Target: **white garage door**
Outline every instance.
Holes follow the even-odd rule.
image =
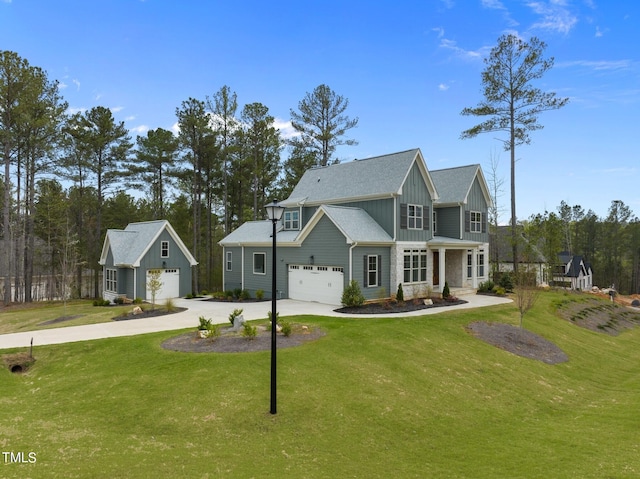
[[[180,276],[179,269],[161,269],[159,280],[162,284],[156,294],[155,300],[158,301],[170,298],[175,298],[180,296],[179,291],[179,280]],[[148,270],[146,277],[146,301],[152,301],[152,293],[149,287],[149,280],[151,279],[150,272],[158,270]]]
[[[306,265],[289,265],[289,297],[292,299],[338,305],[340,304],[344,286],[344,278],[343,268],[339,267]]]

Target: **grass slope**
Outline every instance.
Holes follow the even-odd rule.
[[[501,321],[518,325],[519,317],[514,304],[413,318],[389,319],[296,317],[295,321],[318,325],[328,331],[324,339],[278,353],[278,415],[269,415],[269,353],[225,354],[192,354],[164,351],[159,344],[175,332],[35,348],[36,364],[22,376],[0,370],[0,450],[38,454],[36,464],[0,464],[0,476],[10,478],[172,477],[199,478],[326,478],[345,477],[370,478],[550,478],[628,478],[640,476],[640,377],[638,373],[640,329],[613,337],[580,328],[554,314],[559,293],[542,294],[535,308],[525,318],[525,327],[558,344],[571,359],[557,366],[522,358],[490,346],[465,332],[465,325],[474,321]]]

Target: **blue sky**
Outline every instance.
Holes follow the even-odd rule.
[[[459,140],[460,133],[480,120],[459,115],[462,108],[474,106],[482,99],[480,77],[484,59],[502,34],[515,33],[525,39],[536,36],[547,43],[546,55],[555,57],[555,66],[535,86],[571,99],[566,108],[541,114],[539,121],[546,128],[532,134],[532,144],[517,148],[516,182],[518,219],[527,219],[531,214],[555,211],[562,200],[605,217],[612,200],[621,200],[640,217],[640,176],[638,152],[640,92],[640,2],[589,0],[515,0],[333,1],[279,1],[59,0],[0,0],[0,49],[11,50],[48,72],[50,79],[58,80],[72,112],[105,105],[136,135],[159,127],[170,129],[176,125],[175,109],[189,97],[205,100],[226,84],[237,93],[240,106],[256,101],[266,105],[286,136],[289,132],[290,109],[322,82],[351,101],[346,114],[359,118],[359,125],[348,134],[360,144],[340,149],[337,156],[346,161],[420,147],[430,170],[479,163],[489,180],[491,157],[498,159],[497,178],[504,183],[498,202],[503,223],[509,219],[509,153],[502,150],[499,134],[485,134],[471,140]]]

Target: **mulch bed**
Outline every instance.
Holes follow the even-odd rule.
[[[344,307],[333,310],[341,313],[354,314],[378,314],[399,313],[416,311],[441,307],[445,307],[463,304],[468,302],[460,299],[451,300],[433,299],[433,304],[429,305],[425,305],[423,300],[416,301],[410,300],[403,303],[377,302],[367,303],[361,306],[348,307]]]
[[[60,317],[37,324],[40,325],[46,325],[55,324],[63,322],[68,321],[82,317],[83,315],[73,315],[71,316],[64,316]]]
[[[634,309],[630,307],[611,302],[603,301],[597,298],[589,298],[579,301],[568,301],[557,309],[560,317],[580,327],[601,333],[616,336],[622,332],[631,329],[640,325],[640,311]]]
[[[144,310],[140,313],[135,314],[132,312],[130,312],[125,315],[120,315],[112,318],[112,320],[116,321],[131,320],[147,318],[161,316],[178,313],[187,310],[187,308],[181,308],[177,307],[168,312],[166,309],[152,309]]]
[[[476,337],[494,346],[514,354],[527,358],[541,361],[548,364],[556,364],[565,362],[569,360],[568,356],[557,346],[553,343],[532,332],[508,324],[498,323],[475,322],[467,325],[467,330]]]
[[[174,351],[204,353],[210,352],[223,353],[239,353],[271,350],[271,331],[259,327],[258,334],[254,339],[245,338],[238,332],[232,331],[230,327],[221,331],[221,336],[212,340],[208,338],[200,338],[195,330],[166,340],[160,344],[162,348]],[[296,347],[323,337],[326,333],[318,328],[311,328],[304,330],[295,326],[293,334],[286,336],[278,333],[276,343],[277,349]]]

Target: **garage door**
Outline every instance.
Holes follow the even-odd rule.
[[[289,265],[289,297],[292,299],[338,305],[340,304],[344,286],[344,277],[343,268],[339,267],[307,265]]]
[[[179,269],[161,269],[159,280],[162,283],[159,289],[156,293],[156,301],[164,300],[170,298],[176,298],[180,296],[179,291],[179,280],[180,276]],[[156,270],[148,270],[146,278],[146,301],[152,301],[152,293],[149,287],[149,281],[151,278],[151,272]]]

